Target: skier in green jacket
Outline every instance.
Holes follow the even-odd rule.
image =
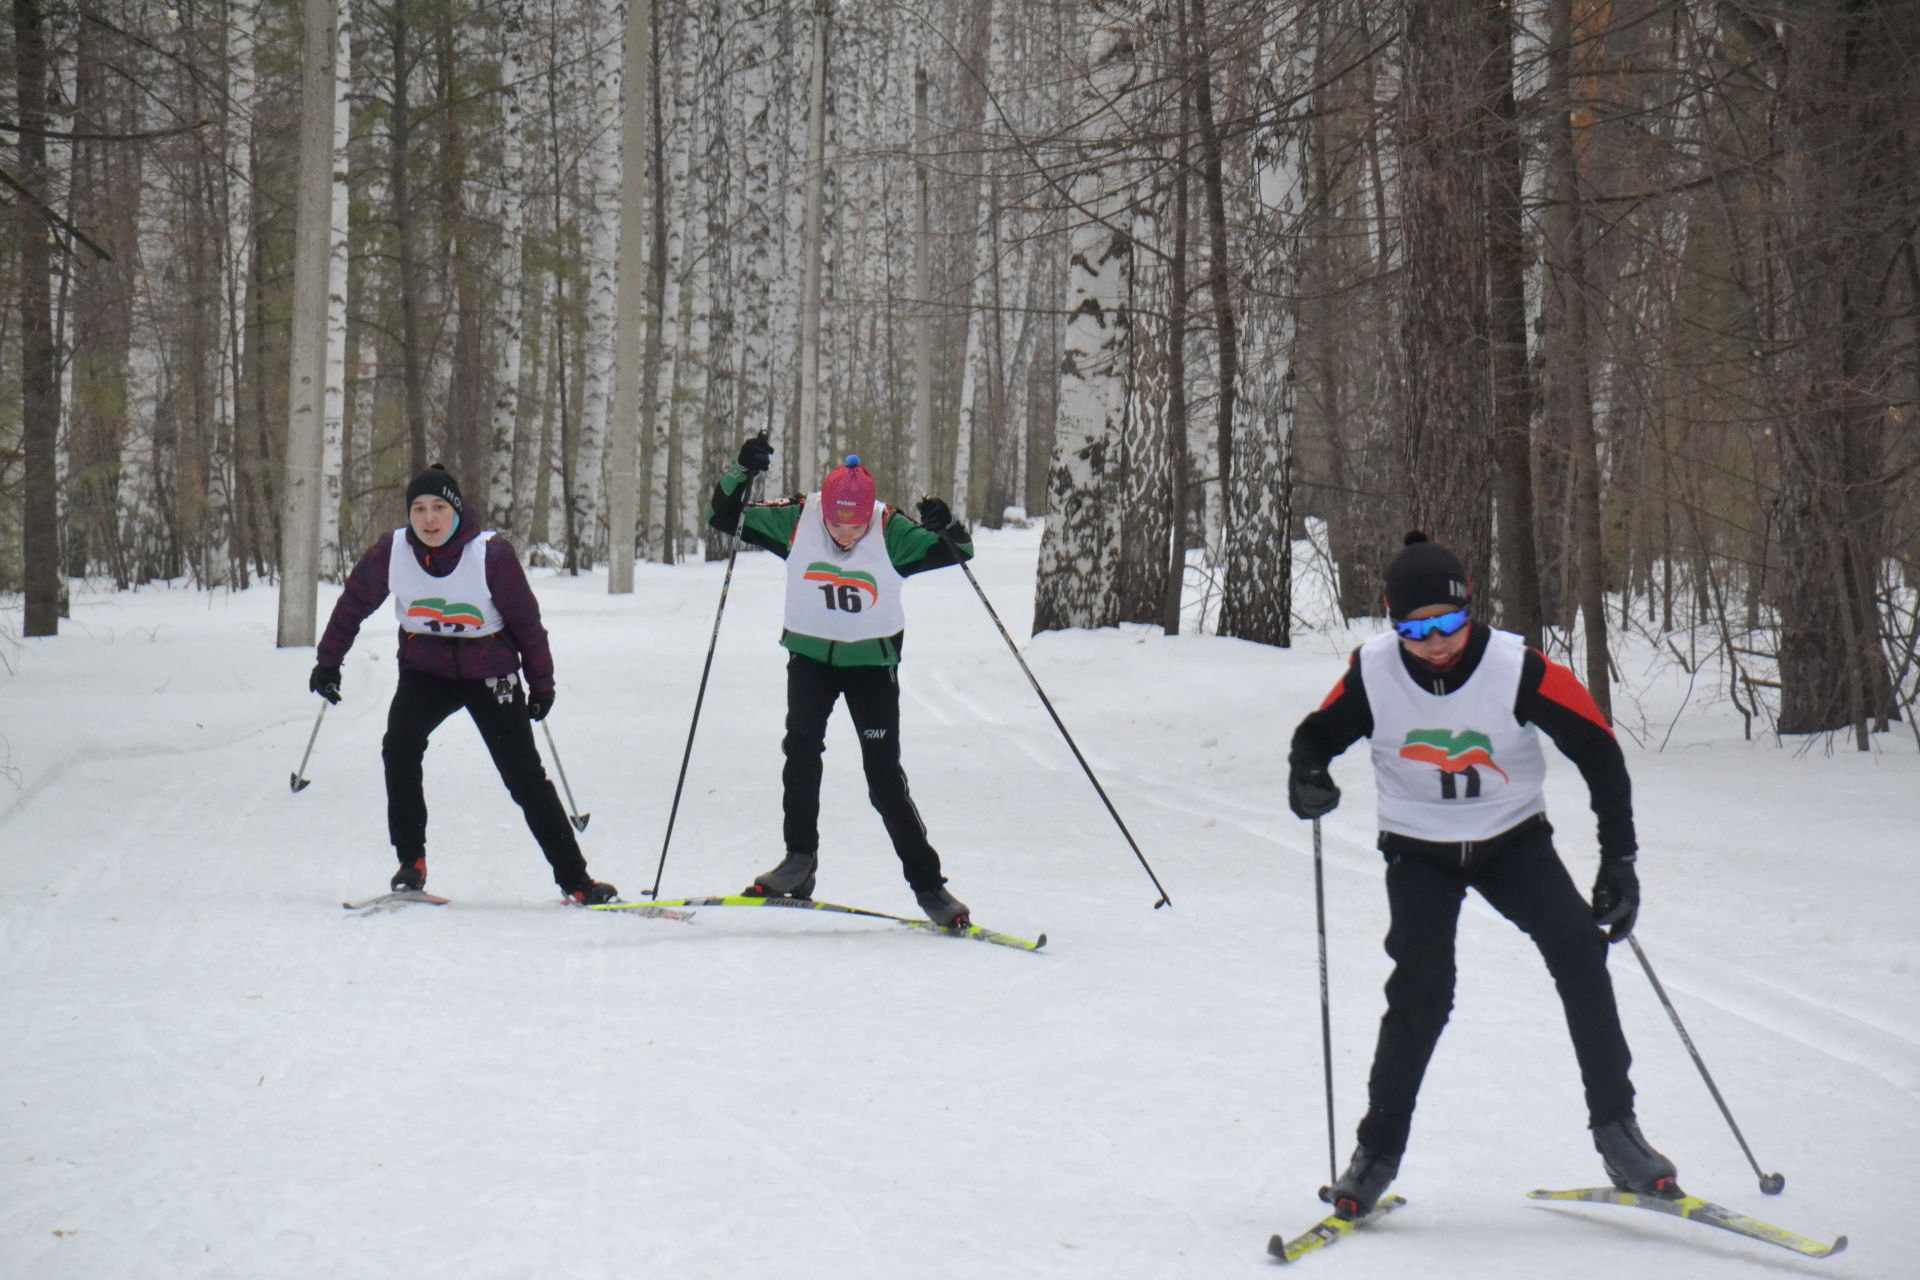
[[[789,651],[783,780],[785,859],[755,879],[747,894],[807,898],[814,889],[819,853],[819,799],[826,726],[836,702],[844,696],[859,738],[870,801],[879,813],[919,905],[936,925],[964,927],[970,923],[968,907],[945,889],[939,856],[930,844],[901,764],[898,677],[905,620],[901,597],[905,577],[972,558],[971,538],[944,501],[928,497],[917,504],[918,523],[876,500],[874,479],[854,454],[827,476],[818,492],[749,507],[745,501],[750,479],[770,466],[773,450],[764,435],[748,439],[714,490],[707,522],[787,560],[787,588],[782,645]]]

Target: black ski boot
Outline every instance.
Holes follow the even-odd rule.
[[[1634,1117],[1630,1115],[1620,1120],[1594,1127],[1592,1131],[1595,1148],[1602,1157],[1607,1174],[1617,1189],[1667,1199],[1678,1198],[1682,1193],[1676,1182],[1677,1171],[1672,1161],[1650,1146],[1642,1135]]]
[[[1332,1186],[1320,1188],[1319,1198],[1335,1207],[1336,1215],[1348,1219],[1357,1219],[1372,1211],[1381,1196],[1397,1174],[1400,1156],[1376,1154],[1363,1146],[1356,1146],[1347,1168]]]
[[[789,851],[783,861],[773,869],[758,876],[742,896],[810,898],[815,884],[818,860],[817,853]]]
[[[580,905],[599,905],[618,902],[617,889],[611,884],[589,880],[585,886],[568,892],[566,896],[574,903]]]
[[[423,855],[403,862],[390,880],[390,890],[397,892],[407,891],[416,892],[423,892],[426,873],[426,863]]]
[[[916,900],[931,922],[942,927],[965,928],[970,925],[970,912],[968,906],[955,898],[944,887],[944,883],[931,889],[915,891]]]

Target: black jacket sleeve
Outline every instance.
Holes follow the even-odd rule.
[[[1600,851],[1604,858],[1634,858],[1637,845],[1631,802],[1631,785],[1623,754],[1609,724],[1588,690],[1569,669],[1530,649],[1526,655],[1514,712],[1518,721],[1537,726],[1580,771],[1589,788],[1592,808],[1596,816]]]
[[[1324,767],[1359,739],[1371,736],[1373,725],[1370,706],[1363,683],[1356,649],[1349,660],[1349,667],[1319,708],[1304,718],[1294,732],[1289,754],[1289,768]]]

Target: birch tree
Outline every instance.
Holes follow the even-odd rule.
[[[1138,86],[1136,32],[1119,19],[1094,26],[1088,35],[1091,53],[1085,92],[1085,131],[1080,138],[1085,168],[1073,186],[1080,224],[1073,233],[1059,413],[1048,483],[1048,520],[1042,541],[1036,588],[1034,631],[1103,627],[1117,623],[1114,563],[1120,514],[1108,499],[1126,404],[1127,289],[1133,249],[1125,228],[1124,169],[1116,160],[1117,143],[1124,135],[1128,99]]]
[[[326,348],[327,286],[330,251],[332,146],[334,111],[335,14],[333,0],[305,0],[298,214],[285,492],[287,509],[281,553],[278,646],[313,645],[316,631],[320,482]]]
[[[319,573],[331,580],[343,581],[359,549],[343,545],[341,534],[347,381],[347,297],[349,257],[349,160],[352,27],[351,6],[340,7],[335,24],[331,165],[324,404],[321,452],[319,515]]]
[[[526,172],[524,138],[526,124],[521,85],[526,73],[522,46],[526,31],[525,0],[507,0],[501,27],[500,78],[501,143],[499,212],[501,228],[499,271],[502,287],[494,325],[494,398],[489,419],[488,510],[509,529],[517,528],[514,518],[516,428],[520,411],[520,385],[526,293],[523,268]]]
[[[569,499],[575,537],[568,550],[568,567],[575,572],[592,567],[601,517],[600,499],[611,388],[616,293],[618,206],[610,194],[619,192],[621,167],[619,122],[621,108],[622,42],[618,37],[624,26],[625,4],[618,4],[594,31],[596,50],[592,65],[595,120],[589,150],[587,185],[587,328],[584,335],[586,371],[583,410],[574,450],[574,468]]]
[[[1291,470],[1294,408],[1295,314],[1300,258],[1298,230],[1305,185],[1305,124],[1282,123],[1266,131],[1254,155],[1245,156],[1247,179],[1233,184],[1247,195],[1237,222],[1244,229],[1236,257],[1258,281],[1245,303],[1246,415],[1237,434],[1236,467],[1219,633],[1281,647],[1291,643]],[[1284,49],[1263,39],[1256,45],[1277,106],[1301,96],[1314,77],[1313,46],[1303,39]],[[1289,113],[1275,109],[1274,118],[1285,121]]]
[[[608,437],[609,594],[628,594],[633,590],[637,492],[635,471],[641,376],[640,357],[646,288],[645,255],[647,228],[644,217],[648,143],[647,112],[651,0],[628,0],[622,100],[620,219],[618,236],[613,415]]]

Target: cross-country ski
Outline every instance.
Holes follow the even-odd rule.
[[[1843,1251],[1847,1246],[1847,1236],[1840,1235],[1827,1245],[1687,1193],[1673,1196],[1642,1195],[1609,1187],[1591,1187],[1565,1190],[1535,1190],[1528,1192],[1528,1198],[1536,1201],[1596,1203],[1644,1209],[1717,1227],[1751,1239],[1768,1243],[1811,1258],[1823,1258]]]

